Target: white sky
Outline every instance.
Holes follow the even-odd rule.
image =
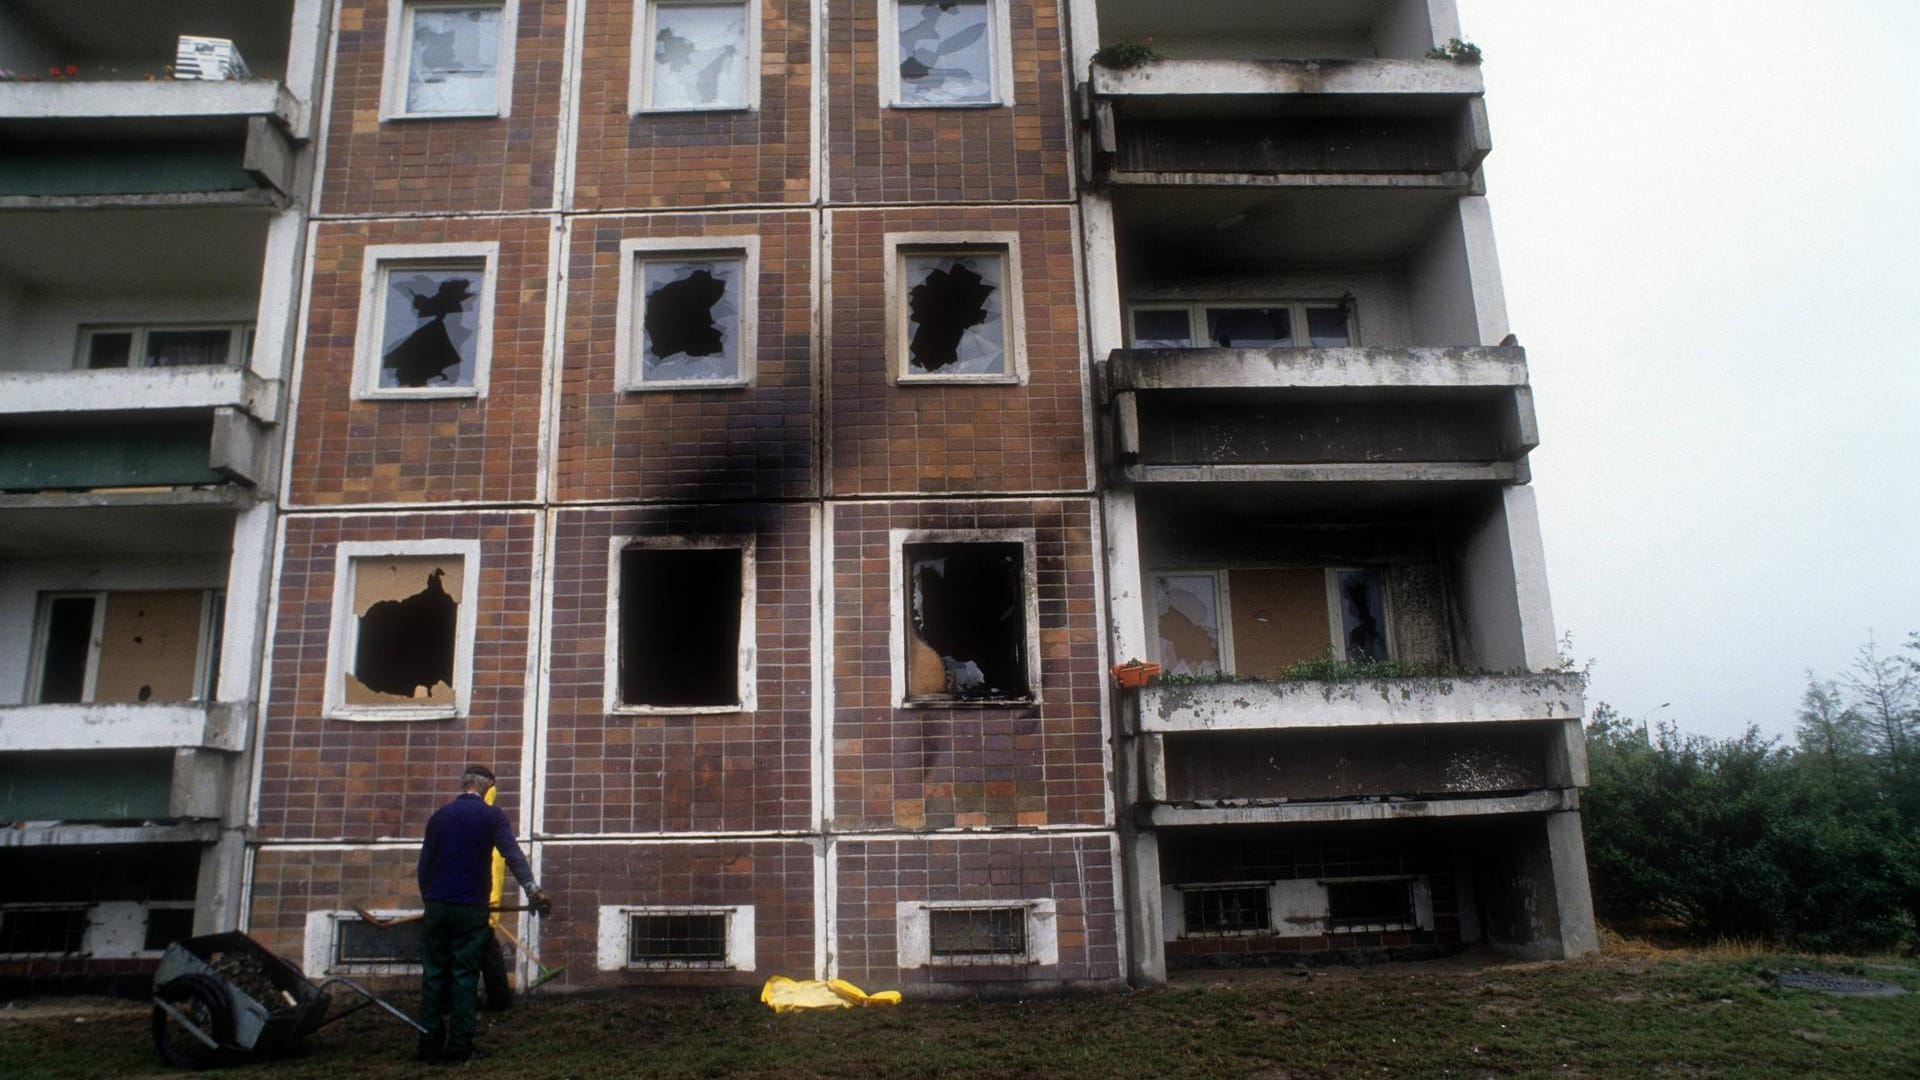
[[[1871,633],[1889,650],[1920,628],[1920,82],[1920,4],[1912,1],[1458,0],[1464,36],[1483,47],[1494,148],[1486,168],[1512,325],[1528,355],[1544,445],[1532,455],[1557,623],[1594,667],[1588,703],[1610,702],[1628,716],[1674,720],[1684,729],[1724,737],[1752,722],[1769,734],[1789,734],[1808,670],[1838,676]]]

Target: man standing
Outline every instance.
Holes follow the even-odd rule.
[[[418,864],[418,880],[425,908],[422,948],[422,995],[421,1022],[428,1032],[419,1042],[421,1059],[458,1063],[480,1055],[473,1043],[477,1022],[477,994],[482,948],[490,933],[488,903],[491,881],[491,853],[498,850],[537,912],[544,913],[551,903],[536,883],[504,813],[484,800],[485,793],[494,786],[494,774],[483,765],[468,765],[461,778],[462,794],[436,811],[428,822]]]

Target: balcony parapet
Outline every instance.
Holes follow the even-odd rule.
[[[1094,66],[1089,86],[1093,96],[1124,102],[1127,107],[1144,106],[1153,99],[1255,98],[1264,96],[1311,97],[1346,100],[1369,111],[1442,113],[1457,99],[1481,97],[1485,90],[1479,66],[1438,60],[1371,59],[1165,59],[1122,70]]]
[[[1584,714],[1584,682],[1580,675],[1568,673],[1443,676],[1345,681],[1232,682],[1149,685],[1139,691],[1140,730],[1150,733],[1179,733],[1380,726],[1580,720]]]
[[[1222,389],[1435,390],[1498,392],[1529,386],[1525,350],[1518,346],[1476,346],[1472,347],[1383,347],[1120,349],[1109,354],[1104,387],[1109,398],[1132,391]]]
[[[299,130],[302,105],[278,80],[259,79],[226,82],[197,80],[0,82],[0,122],[31,120],[122,123],[131,131],[144,124],[159,132],[169,122],[265,116],[289,131]]]
[[[0,415],[98,415],[118,412],[189,411],[233,408],[264,424],[278,421],[279,385],[238,367],[180,367],[0,373]]]
[[[236,752],[244,750],[251,707],[245,703],[215,702],[176,703],[55,704],[0,706],[0,752],[178,749]]]
[[[1318,802],[1301,802],[1245,800],[1231,804],[1160,804],[1140,808],[1147,825],[1155,827],[1218,825],[1330,823],[1466,817],[1511,814],[1540,814],[1578,809],[1577,793],[1564,789],[1547,789],[1513,794],[1459,798],[1337,800]]]

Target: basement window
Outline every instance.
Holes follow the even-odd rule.
[[[351,718],[429,718],[462,715],[467,707],[478,542],[467,541],[450,544],[404,543],[389,545],[344,541],[338,548],[334,626],[330,648],[329,715]]]
[[[421,954],[424,921],[418,919],[382,926],[359,918],[343,917],[336,919],[332,966],[359,965],[396,965],[419,964]]]
[[[507,115],[513,58],[517,4],[513,2],[440,2],[436,0],[403,0],[397,16],[389,20],[382,119],[429,117],[491,117]]]
[[[0,907],[0,956],[16,957],[77,955],[85,952],[85,940],[89,922],[89,905],[29,905]]]
[[[882,0],[883,103],[895,107],[961,107],[1009,104],[1007,61],[1007,12],[1004,0]]]
[[[1328,881],[1324,883],[1328,901],[1328,927],[1331,932],[1368,932],[1417,928],[1413,879],[1401,878],[1381,880]]]
[[[895,907],[898,963],[900,968],[1020,965],[1051,965],[1059,962],[1055,903],[1050,898],[1019,901],[933,902],[898,902]]]
[[[1295,663],[1328,657],[1352,662],[1392,659],[1390,615],[1384,571],[1372,568],[1280,567],[1167,572],[1149,575],[1153,605],[1155,661],[1171,674],[1196,675],[1223,672],[1271,679]]]
[[[493,298],[493,269],[497,256],[497,244],[467,244],[370,246],[366,251],[359,343],[356,355],[358,396],[365,398],[475,396],[484,393],[490,357]]]
[[[900,546],[905,617],[904,701],[927,703],[1031,701],[1034,697],[1030,601],[1026,570],[1029,546],[1022,542],[968,542],[908,542]]]
[[[1262,883],[1244,885],[1180,886],[1182,905],[1182,937],[1246,935],[1268,933],[1272,928],[1271,908],[1267,885]]]
[[[749,698],[753,670],[751,572],[751,552],[734,541],[680,539],[673,541],[616,541],[617,598],[613,634],[619,652],[610,666],[618,673],[610,710],[735,711],[752,707]]]
[[[219,664],[224,595],[219,589],[51,593],[41,595],[31,700],[43,704],[182,702],[209,699]]]
[[[1140,305],[1131,309],[1131,347],[1143,349],[1201,348],[1342,347],[1356,344],[1354,305],[1350,300],[1277,302],[1269,304],[1222,304]]]
[[[755,909],[749,905],[607,906],[600,908],[598,969],[602,970],[752,971],[755,967]]]
[[[757,3],[702,0],[648,0],[636,21],[630,77],[634,98],[630,103],[631,112],[735,110],[751,108],[757,95],[753,76],[758,72]]]
[[[238,366],[243,363],[251,337],[251,324],[232,324],[83,326],[75,367],[88,370],[205,366]]]

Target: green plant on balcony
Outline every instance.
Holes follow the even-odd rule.
[[[1443,46],[1437,46],[1428,50],[1426,54],[1427,59],[1448,60],[1458,63],[1479,65],[1482,61],[1482,50],[1474,43],[1457,38],[1452,38]]]
[[[1125,70],[1162,59],[1163,55],[1151,47],[1152,37],[1146,37],[1137,42],[1119,42],[1103,46],[1091,56],[1092,63],[1113,70]]]

